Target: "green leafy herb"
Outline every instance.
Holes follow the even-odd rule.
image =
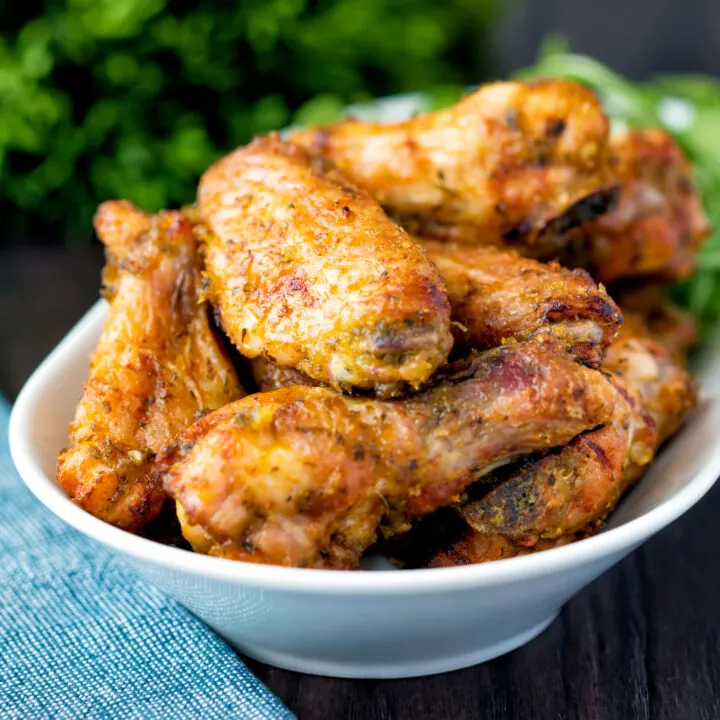
[[[237,3],[200,3],[183,0],[38,0],[29,12],[26,4],[7,2],[0,7],[0,203],[4,234],[39,234],[48,239],[64,233],[68,239],[90,238],[90,220],[98,202],[111,197],[128,197],[147,210],[184,204],[193,200],[198,175],[219,155],[251,138],[291,123],[333,120],[345,104],[366,101],[373,97],[473,82],[486,70],[486,38],[499,4],[494,0],[346,0],[248,0]]]

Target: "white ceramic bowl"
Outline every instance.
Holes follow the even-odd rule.
[[[277,666],[310,673],[342,677],[393,678],[439,673],[475,664],[507,652],[529,641],[545,629],[571,596],[689,508],[705,494],[720,473],[720,354],[713,353],[701,372],[704,398],[699,410],[614,515],[610,527],[596,537],[542,553],[480,565],[438,569],[347,572],[263,566],[206,557],[134,536],[97,520],[70,502],[55,481],[56,456],[67,440],[67,429],[87,375],[88,357],[96,343],[107,308],[101,301],[87,314],[30,378],[14,406],[10,426],[11,453],[29,489],[53,512],[81,532],[117,552],[149,580],[181,602],[244,653]]]

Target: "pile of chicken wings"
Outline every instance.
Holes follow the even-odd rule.
[[[489,84],[450,108],[384,126],[353,120],[256,139],[221,159],[203,174],[194,206],[149,216],[126,201],[106,201],[96,213],[95,228],[108,256],[102,282],[109,312],[57,471],[59,481],[74,502],[106,522],[139,534],[170,515],[194,551],[236,560],[308,568],[356,569],[367,549],[377,547],[406,567],[476,563],[548,549],[593,534],[693,409],[697,391],[684,359],[696,336],[692,319],[663,299],[662,284],[692,274],[697,253],[709,230],[685,157],[667,133],[652,129],[611,136],[605,112],[591,92],[569,81],[538,80]]]

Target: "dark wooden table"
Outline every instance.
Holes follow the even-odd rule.
[[[539,718],[567,719],[594,718],[643,718],[710,720],[720,719],[720,545],[716,531],[720,526],[720,484],[698,506],[575,597],[552,626],[540,638],[504,657],[467,670],[427,678],[391,681],[357,681],[320,678],[284,671],[250,661],[251,668],[303,720],[385,719],[432,720]],[[17,250],[0,248],[0,389],[12,399],[32,370],[96,298],[102,259],[99,249],[35,248]],[[452,597],[447,598],[447,611],[452,613]]]

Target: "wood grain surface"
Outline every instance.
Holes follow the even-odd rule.
[[[434,720],[474,718],[505,720],[509,718],[608,719],[714,720],[720,717],[720,547],[715,534],[720,518],[720,484],[698,506],[575,597],[552,626],[536,640],[506,656],[473,668],[434,677],[392,681],[357,681],[319,678],[275,669],[249,660],[251,668],[301,719]],[[96,299],[102,258],[99,247],[76,250],[36,247],[0,250],[0,390],[12,399],[35,366]],[[447,598],[447,611],[452,613],[452,597]]]

